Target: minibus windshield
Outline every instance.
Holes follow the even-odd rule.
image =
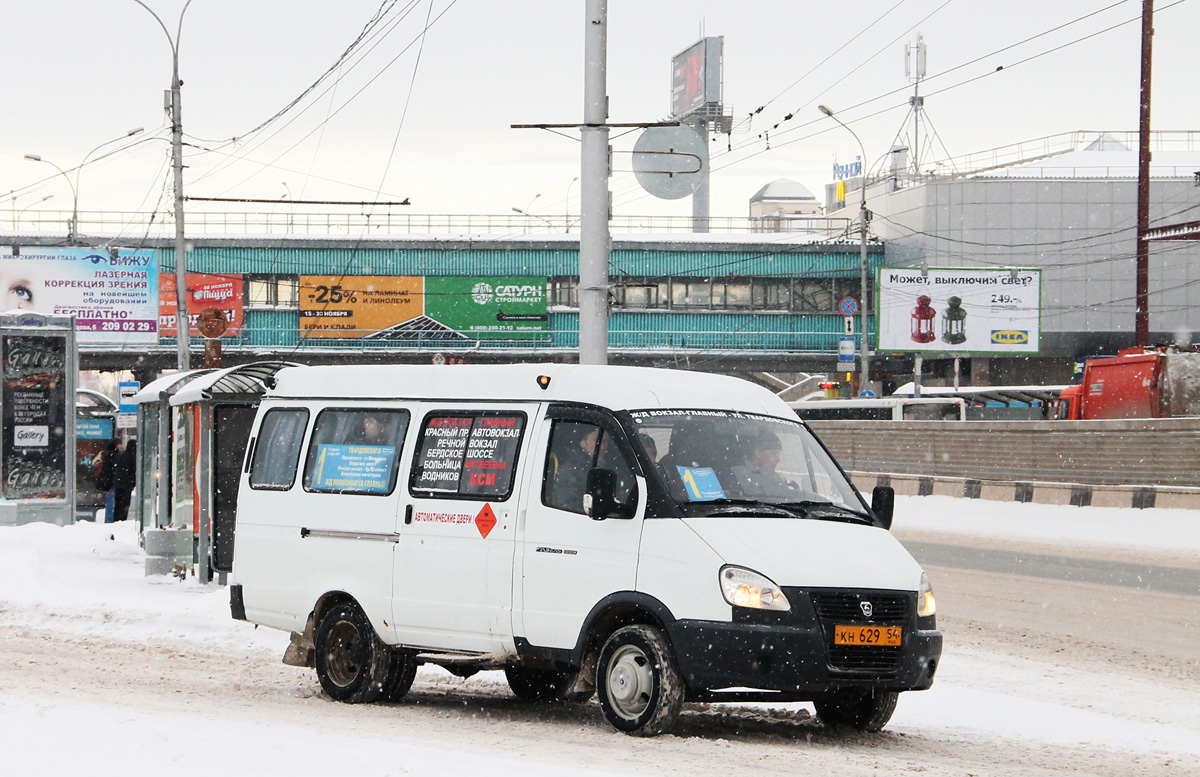
[[[870,521],[865,505],[833,461],[803,424],[783,419],[723,410],[639,410],[630,413],[638,432],[637,442],[656,466],[658,476],[686,515],[774,515]]]

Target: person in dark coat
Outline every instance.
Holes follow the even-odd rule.
[[[113,461],[113,489],[115,493],[114,506],[114,521],[123,521],[127,519],[131,499],[131,495],[136,479],[136,440],[130,440],[116,455]]]
[[[114,441],[109,441],[101,452],[97,453],[92,462],[91,474],[97,489],[105,494],[105,510],[104,523],[111,523],[114,519],[114,476],[113,471],[115,459],[118,452],[118,444]]]

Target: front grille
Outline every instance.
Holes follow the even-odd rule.
[[[859,623],[884,623],[888,625],[904,625],[908,617],[908,598],[905,594],[849,591],[811,593],[811,598],[819,618],[834,620],[844,624]],[[861,603],[865,601],[871,604],[872,614],[870,618],[864,616]]]
[[[857,591],[811,592],[810,597],[825,635],[829,666],[836,670],[884,673],[894,672],[898,668],[902,652],[901,646],[881,647],[854,645],[833,645],[834,626],[861,624],[899,626],[910,630],[910,599],[908,595],[889,592]],[[870,602],[871,618],[864,615],[862,602]]]

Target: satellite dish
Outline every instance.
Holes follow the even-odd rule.
[[[635,144],[633,152],[633,169],[638,182],[649,194],[662,199],[678,199],[691,195],[700,184],[707,172],[708,162],[707,142],[692,127],[681,125],[673,127],[651,127],[644,130]]]

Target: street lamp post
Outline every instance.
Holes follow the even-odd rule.
[[[866,247],[868,214],[866,203],[866,159],[865,148],[856,133],[848,126],[835,116],[833,110],[821,104],[818,109],[851,133],[860,147],[860,158],[864,166],[860,174],[860,283],[861,287],[860,314],[861,338],[860,391],[867,390],[870,376],[868,338],[868,289],[867,284],[868,264]]]
[[[134,0],[152,15],[159,24],[167,38],[172,52],[171,117],[175,200],[175,265],[177,308],[177,367],[181,371],[190,369],[190,318],[188,310],[186,280],[186,251],[184,211],[181,101],[180,88],[182,83],[179,77],[179,52],[178,48],[184,14],[192,0],[187,0],[180,13],[177,30],[174,38],[157,14],[141,0]]]
[[[74,197],[77,201],[75,185],[65,171],[55,163],[36,154],[25,154],[24,158],[31,161],[38,162],[43,162],[52,166],[64,177],[72,191]],[[68,226],[68,244],[74,245],[76,241],[76,220],[74,211]]]
[[[90,150],[83,158],[82,162],[74,169],[75,177],[73,184],[69,175],[56,164],[36,154],[24,154],[25,159],[37,162],[44,162],[53,166],[67,181],[72,191],[73,196],[72,215],[69,224],[68,244],[75,245],[78,241],[78,197],[80,172],[87,163],[92,154],[105,146],[143,132],[144,128],[139,127],[128,130],[123,136],[102,143]]]
[[[103,147],[143,132],[145,128],[137,127],[129,130],[122,136],[102,143],[98,145],[86,154],[80,164],[75,170],[75,180],[72,219],[78,232],[78,213],[77,209],[78,203],[79,179],[82,168],[86,165],[90,156]]]
[[[552,231],[557,231],[552,221],[540,215],[531,213],[516,207],[512,207],[511,210],[515,213],[529,217],[533,217],[542,221],[548,225]]]
[[[55,195],[49,194],[44,196],[39,200],[24,207],[14,213],[13,222],[13,229],[16,230],[20,221],[21,217],[27,209],[50,199]]]
[[[11,212],[12,226],[13,231],[17,229],[18,221],[20,214],[24,212],[28,208],[52,198],[54,194],[49,194],[44,196],[39,200],[24,207],[18,211],[15,206],[15,202],[21,195],[14,195],[11,190],[9,200]]]
[[[565,215],[565,233],[569,234],[571,225],[570,218],[570,206],[569,204],[571,188],[575,183],[579,181],[579,176],[575,176],[568,185],[564,207]]]

